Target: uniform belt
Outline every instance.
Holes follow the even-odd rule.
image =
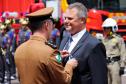
[[[115,62],[120,60],[120,56],[115,56],[117,57],[107,57],[107,63],[110,63]]]

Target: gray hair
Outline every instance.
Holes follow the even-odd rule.
[[[74,3],[69,5],[68,8],[69,9],[71,9],[75,8],[79,11],[78,12],[77,16],[79,17],[83,17],[87,18],[87,9],[82,3],[76,2]]]

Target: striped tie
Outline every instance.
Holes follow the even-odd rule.
[[[63,50],[68,50],[72,41],[73,41],[72,37],[69,37],[68,41],[67,41]]]

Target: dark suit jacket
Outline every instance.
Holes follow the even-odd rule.
[[[71,53],[71,55],[79,61],[79,65],[78,66],[74,71],[73,77],[72,80],[72,84],[107,84],[107,71],[106,58],[105,60],[106,56],[106,51],[104,46],[100,41],[93,37],[87,32],[82,36],[82,37],[74,48]],[[68,38],[64,38],[62,41],[59,49],[62,50],[64,47],[65,43],[66,43]],[[65,64],[67,62],[68,58],[69,57],[65,58],[64,57],[63,62]]]

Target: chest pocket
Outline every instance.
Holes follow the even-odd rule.
[[[116,49],[118,46],[118,40],[115,38],[113,38],[110,43],[111,43],[113,49]]]

